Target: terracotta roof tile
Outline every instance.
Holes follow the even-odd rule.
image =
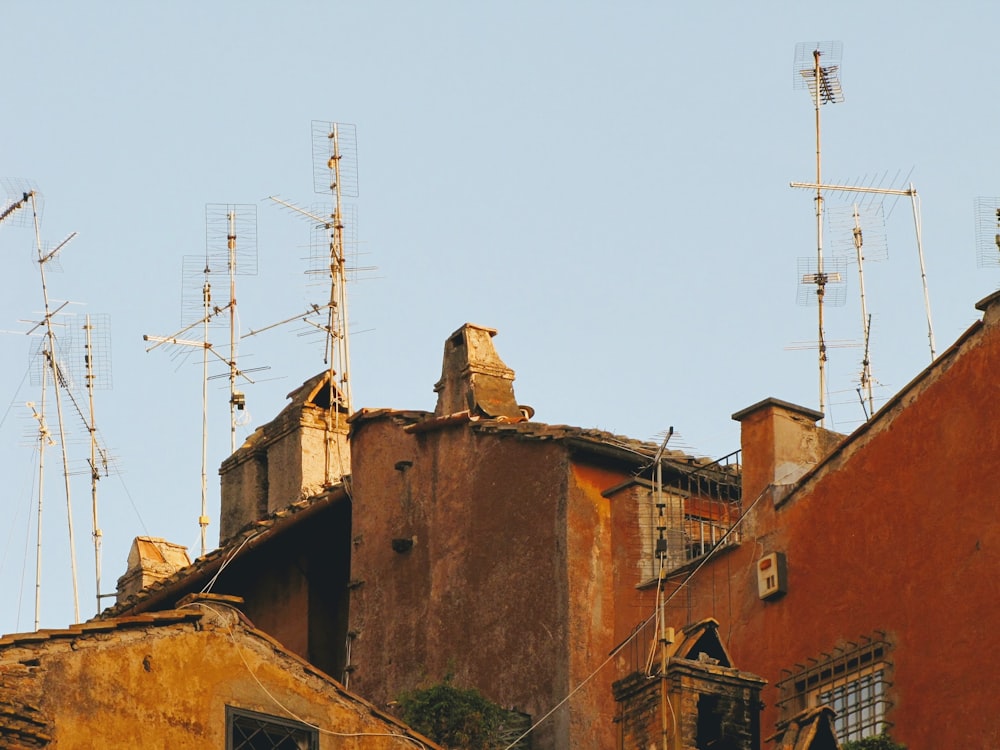
[[[165,591],[192,577],[213,572],[216,566],[221,564],[231,553],[246,544],[249,540],[258,538],[263,534],[277,528],[283,528],[289,524],[295,523],[297,517],[303,512],[341,497],[344,485],[338,484],[321,494],[313,497],[297,501],[271,514],[267,517],[248,523],[228,540],[224,546],[217,548],[198,558],[190,565],[126,598],[124,602],[109,607],[97,616],[97,620],[121,616],[156,593]]]
[[[0,649],[12,646],[29,647],[34,644],[63,639],[70,639],[100,633],[150,625],[162,626],[198,620],[202,617],[202,613],[191,611],[168,610],[123,617],[89,621],[61,629],[47,629],[26,633],[10,634],[0,637]]]

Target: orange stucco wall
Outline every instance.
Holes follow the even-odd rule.
[[[894,738],[915,748],[1000,746],[1000,719],[995,709],[995,674],[1000,664],[991,637],[1000,618],[1000,527],[996,520],[996,478],[1000,469],[1000,422],[997,418],[997,374],[1000,370],[1000,330],[995,326],[980,330],[941,358],[936,367],[874,421],[850,438],[798,491],[776,507],[769,494],[747,516],[741,548],[718,556],[671,603],[670,614],[677,624],[710,616],[720,621],[720,632],[740,668],[762,675],[771,683],[765,690],[764,732],[775,725],[778,681],[783,671],[846,642],[882,629],[888,634],[894,671],[889,718]],[[772,550],[787,554],[788,594],[771,602],[757,597],[754,563]],[[745,479],[761,473],[770,447],[743,444]],[[753,500],[746,484],[743,502]]]
[[[354,510],[350,628],[358,636],[353,640],[351,687],[378,704],[395,699],[400,692],[453,674],[456,684],[477,687],[491,700],[541,718],[605,661],[614,643],[615,593],[610,505],[600,492],[626,479],[624,473],[576,463],[563,443],[481,432],[464,423],[408,435],[400,421],[386,416],[356,425],[352,437]],[[614,705],[610,689],[614,671],[608,668],[603,678],[588,684],[534,732],[534,748],[605,748],[614,746]],[[409,552],[393,552],[391,539],[414,539]]]

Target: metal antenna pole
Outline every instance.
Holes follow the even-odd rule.
[[[207,447],[208,425],[208,378],[209,334],[209,324],[211,316],[211,287],[208,281],[208,269],[206,265],[206,278],[203,288],[204,320],[203,374],[202,381],[202,455],[201,478],[201,513],[199,517],[201,552],[202,557],[206,554],[207,546],[207,528],[209,521],[207,510]]]
[[[919,196],[912,182],[907,189],[878,188],[867,186],[834,185],[817,183],[806,183],[792,182],[789,186],[796,188],[832,190],[851,193],[906,196],[910,196],[913,213],[916,240],[928,330],[928,337],[932,362],[936,357],[936,350],[932,322],[929,294],[922,243],[922,223]]]
[[[930,353],[932,362],[936,357],[936,350],[932,322],[929,295],[922,244],[922,224],[919,197],[912,183],[910,183],[909,188],[913,213],[917,246],[927,322]]]
[[[861,386],[867,398],[869,406],[869,416],[874,413],[874,406],[869,346],[870,342],[870,316],[867,311],[867,305],[865,292],[863,264],[864,260],[863,249],[863,233],[861,227],[858,206],[854,204],[853,211],[854,225],[852,233],[858,267],[861,312],[864,338],[864,354],[862,362]]]
[[[52,324],[52,313],[49,302],[45,273],[45,263],[52,259],[61,248],[73,237],[75,233],[53,250],[45,254],[42,247],[38,214],[32,198],[35,235],[44,307],[46,344],[45,355],[53,376],[53,382],[55,393],[59,434],[61,449],[66,500],[70,559],[73,593],[75,622],[80,622],[79,594],[76,565],[75,542],[71,497],[69,463],[62,409],[61,388],[67,385],[64,380],[56,359],[55,337]]]
[[[98,484],[100,477],[100,472],[97,460],[97,444],[94,393],[95,384],[93,346],[91,334],[92,328],[90,315],[88,313],[84,328],[86,332],[86,385],[88,393],[90,419],[88,425],[90,437],[91,498],[92,502],[92,529],[94,543],[96,587],[95,594],[98,614],[101,609],[101,546],[102,532],[99,525],[98,502]]]
[[[823,245],[823,210],[821,140],[821,108],[823,104],[841,102],[843,97],[837,75],[838,65],[821,66],[821,57],[825,54],[835,53],[840,50],[838,42],[815,45],[811,52],[811,65],[806,66],[804,56],[805,45],[799,44],[796,52],[797,82],[804,82],[812,97],[814,105],[816,182],[815,205],[817,248],[817,262],[815,279],[818,314],[819,411],[825,412],[820,424],[825,424],[827,346],[824,323],[824,302],[827,280],[824,268]]]
[[[331,485],[333,476],[334,430],[340,427],[340,410],[343,405],[350,414],[351,407],[347,326],[347,309],[345,264],[343,238],[343,224],[340,179],[340,164],[339,127],[335,122],[328,136],[331,142],[331,155],[327,163],[331,173],[331,186],[334,198],[330,244],[330,285],[328,339],[328,358],[329,366],[328,385],[330,406],[327,415],[325,483]],[[340,376],[339,396],[335,378],[339,368]]]
[[[817,274],[816,287],[818,314],[818,356],[819,378],[819,411],[824,413],[822,420],[825,421],[826,368],[827,357],[824,324],[824,301],[826,282],[823,264],[823,234],[822,227],[823,207],[821,171],[821,117],[820,82],[822,74],[820,63],[821,52],[817,48],[814,52],[814,73],[816,84],[816,94],[814,98],[815,121],[816,163],[816,179],[817,187],[815,201],[817,241]]]
[[[336,439],[343,429],[343,412],[350,414],[353,407],[351,390],[345,225],[342,196],[357,197],[356,135],[352,125],[313,121],[313,171],[315,192],[331,196],[333,205],[329,211],[305,210],[272,195],[271,200],[308,219],[325,236],[322,251],[311,258],[318,265],[308,273],[321,272],[327,281],[327,301],[325,305],[312,305],[312,311],[283,321],[300,320],[325,332],[324,359],[326,370],[328,405],[324,426],[325,432],[324,484],[329,485],[349,472],[349,460],[342,440]],[[325,308],[325,325],[311,321],[308,316]]]
[[[208,509],[208,381],[224,375],[209,376],[209,363],[213,357],[224,363],[230,388],[230,438],[231,452],[236,450],[237,411],[245,408],[244,394],[236,389],[236,380],[242,378],[249,383],[255,382],[246,374],[266,367],[242,370],[237,365],[238,322],[236,312],[236,275],[256,273],[256,205],[206,204],[206,245],[204,255],[185,256],[183,260],[182,307],[183,329],[168,337],[145,335],[144,340],[152,343],[145,351],[151,351],[164,343],[202,349],[202,407],[201,506],[199,518],[201,555],[208,553],[207,528],[210,524]],[[229,311],[229,351],[226,357],[215,349],[210,340],[211,326],[221,322],[221,315]],[[210,277],[213,270],[220,270],[224,263],[228,271],[228,299],[214,300]],[[204,330],[201,341],[179,338],[200,326]]]
[[[236,449],[236,379],[237,375],[236,358],[236,271],[236,242],[235,211],[229,210],[227,214],[228,229],[227,234],[228,262],[230,289],[229,309],[230,333],[229,363],[230,409],[230,417],[231,455]]]
[[[29,402],[28,406],[32,409],[33,416],[38,421],[39,439],[39,465],[36,543],[35,599],[34,628],[36,632],[40,627],[41,592],[42,572],[43,510],[45,465],[45,450],[52,442],[45,419],[45,409],[47,381],[47,367],[41,367],[41,399],[39,405],[39,411],[35,411],[33,404]]]

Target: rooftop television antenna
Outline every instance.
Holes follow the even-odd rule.
[[[863,338],[863,352],[860,376],[860,389],[862,404],[867,401],[866,420],[874,413],[874,399],[870,349],[871,329],[871,316],[868,311],[864,274],[864,264],[866,260],[880,260],[888,257],[881,203],[873,203],[866,205],[855,202],[848,211],[832,210],[826,214],[833,234],[834,252],[850,253],[857,265],[859,285],[859,296]]]
[[[42,371],[51,376],[56,404],[59,439],[62,461],[67,513],[68,535],[75,622],[80,622],[79,597],[71,496],[69,464],[62,404],[62,390],[68,386],[66,375],[59,363],[59,350],[55,333],[53,319],[68,303],[64,303],[54,310],[50,303],[46,274],[46,265],[54,260],[59,252],[76,236],[75,231],[52,249],[44,248],[41,238],[39,204],[36,191],[32,190],[22,196],[23,208],[30,205],[45,316],[28,331],[29,335],[39,328],[43,330],[43,344],[42,351],[46,368]],[[44,414],[46,383],[43,375],[42,386],[41,411],[35,414],[39,424],[39,484],[36,570],[35,627],[40,627],[41,584],[42,528],[41,520],[44,461],[44,448],[51,442]]]
[[[870,195],[893,196],[906,196],[910,198],[914,222],[915,236],[921,278],[931,362],[936,358],[936,349],[929,295],[922,240],[922,222],[920,200],[918,192],[911,181],[906,188],[889,188],[859,185],[810,183],[791,182],[790,187],[797,188],[845,192],[855,196]]]
[[[316,212],[303,209],[274,196],[270,199],[303,217],[325,232],[327,248],[325,260],[329,278],[328,297],[324,306],[313,304],[310,311],[282,322],[300,319],[319,327],[327,333],[323,362],[328,366],[329,407],[327,411],[325,481],[329,485],[334,479],[333,459],[338,459],[341,474],[345,473],[346,463],[334,446],[334,432],[341,427],[341,419],[352,412],[347,292],[346,288],[347,276],[343,198],[358,196],[356,129],[354,125],[313,120],[312,132],[314,192],[330,195],[332,205],[329,216],[321,216]],[[326,323],[320,326],[309,319],[311,314],[325,308]]]
[[[98,481],[108,475],[112,462],[107,449],[99,439],[96,418],[94,390],[111,388],[110,345],[108,315],[87,315],[81,320],[79,316],[69,315],[59,321],[64,333],[59,339],[60,348],[55,361],[60,375],[59,382],[88,433],[89,445],[88,473],[91,485],[92,534],[94,546],[97,612],[101,610],[101,599],[115,596],[115,594],[101,594],[101,550],[102,532],[99,525],[98,498]],[[48,370],[47,343],[44,338],[37,352],[32,353],[34,357],[45,362],[37,374],[32,370],[32,385],[43,385],[47,382]],[[74,387],[83,382],[88,395],[88,407],[86,411],[74,394]],[[30,407],[39,423],[39,432],[44,432],[40,416],[32,403]]]
[[[868,185],[827,184],[823,182],[821,164],[820,109],[822,104],[843,102],[843,94],[838,76],[842,45],[838,42],[798,43],[795,56],[796,87],[808,89],[814,101],[816,142],[816,180],[811,183],[792,182],[791,187],[814,190],[816,194],[817,240],[817,295],[819,299],[820,369],[820,411],[824,410],[825,355],[822,302],[824,281],[822,229],[823,191],[839,191],[861,196],[869,195],[910,197],[913,214],[931,360],[935,359],[936,351],[922,241],[922,224],[919,195],[911,182],[906,188],[887,188]]]
[[[801,43],[796,46],[794,87],[808,89],[814,105],[816,156],[815,206],[817,247],[815,271],[812,275],[817,303],[818,321],[819,412],[825,412],[827,346],[825,337],[824,316],[824,300],[829,280],[824,264],[823,243],[823,198],[821,144],[821,105],[843,102],[844,98],[839,79],[839,66],[842,50],[841,42],[820,42],[815,44]]]
[[[977,197],[975,203],[977,254],[977,264],[979,268],[1000,267],[1000,198],[992,197]]]
[[[107,476],[110,461],[107,451],[98,443],[94,394],[95,389],[107,389],[111,387],[110,337],[107,316],[94,316],[87,314],[82,328],[84,332],[84,362],[86,370],[85,380],[89,407],[87,425],[90,441],[89,465],[91,482],[92,532],[94,540],[96,596],[97,612],[101,611],[101,599],[108,595],[101,595],[101,551],[102,533],[99,522],[98,497],[98,483],[102,476]]]
[[[182,304],[183,329],[168,337],[145,335],[144,340],[152,343],[145,351],[151,351],[164,343],[202,349],[202,439],[200,536],[201,556],[207,552],[207,527],[209,523],[207,496],[208,428],[208,364],[213,357],[228,366],[230,387],[230,420],[231,450],[235,452],[237,413],[245,410],[245,395],[236,389],[237,379],[253,382],[237,364],[237,346],[236,275],[256,274],[257,264],[256,206],[252,204],[207,204],[206,209],[206,250],[204,256],[185,256],[183,265]],[[228,312],[230,340],[229,357],[221,355],[210,341],[211,325],[221,323]],[[213,300],[212,274],[224,270],[228,283],[219,299]],[[202,341],[180,338],[198,327],[203,329]]]
[[[0,224],[7,222],[14,225],[25,227],[32,226],[33,216],[41,218],[42,210],[42,197],[34,184],[27,180],[4,178],[0,182],[6,196],[0,204]],[[30,207],[33,211],[22,211]]]

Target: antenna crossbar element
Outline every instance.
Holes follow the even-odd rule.
[[[814,101],[818,98],[820,104],[842,103],[844,99],[843,92],[838,77],[839,66],[820,67],[816,70],[810,69],[800,71],[800,75],[805,79],[807,86]]]
[[[880,188],[868,186],[835,185],[825,184],[818,178],[815,183],[791,182],[790,186],[794,188],[815,189],[818,195],[824,190],[839,191],[852,193],[908,196],[911,200],[916,242],[927,326],[930,355],[932,362],[936,357],[936,348],[932,322],[932,318],[922,240],[922,220],[920,206],[920,199],[916,189],[911,182],[907,189]]]
[[[313,121],[311,125],[312,132],[314,191],[318,194],[327,195],[338,194],[342,197],[357,198],[359,194],[357,144],[356,125],[323,121]]]
[[[845,100],[839,78],[839,72],[842,53],[842,43],[835,41],[827,42],[803,42],[797,44],[795,50],[793,87],[800,89],[804,88],[809,91],[813,101],[818,106],[824,104],[841,103]]]
[[[826,259],[823,271],[817,270],[815,258],[804,257],[799,259],[797,272],[798,282],[797,303],[802,306],[808,306],[819,304],[821,295],[824,305],[842,306],[846,301],[846,258],[836,257]]]
[[[0,205],[0,224],[6,221],[19,226],[28,227],[32,225],[33,216],[41,217],[42,203],[40,193],[31,181],[5,178],[0,180],[6,197]],[[18,214],[19,210],[28,208],[30,206],[33,210]]]
[[[839,283],[843,282],[842,275],[838,272],[820,274],[816,273],[803,274],[801,281],[803,284],[824,285],[830,283]]]
[[[856,186],[833,184],[826,184],[795,182],[791,182],[789,187],[816,190],[824,190],[888,195],[905,196],[912,196],[916,194],[916,190],[911,184],[908,189],[879,188],[868,186]]]
[[[981,268],[1000,266],[1000,198],[979,197],[975,201],[977,254],[977,265]]]

